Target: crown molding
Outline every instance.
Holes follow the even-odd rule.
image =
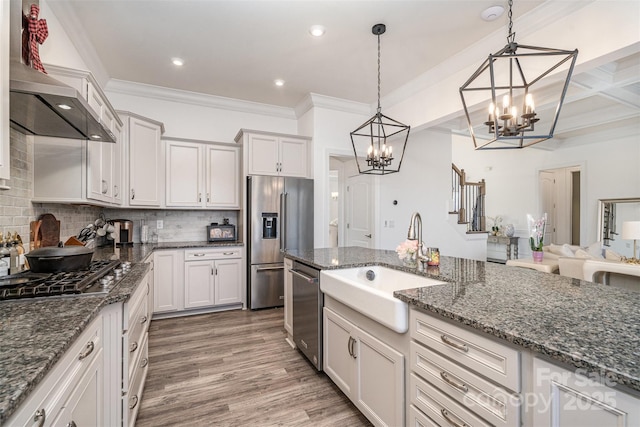
[[[293,109],[289,108],[217,96],[162,87],[116,79],[112,79],[108,82],[105,90],[108,92],[125,94],[173,102],[175,102],[247,113],[264,115],[296,120],[295,114]]]
[[[371,105],[354,101],[338,98],[312,93],[308,93],[294,108],[296,118],[299,118],[309,111],[313,108],[324,108],[337,111],[356,114],[367,115],[371,113],[372,107]]]

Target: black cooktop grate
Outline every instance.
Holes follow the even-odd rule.
[[[61,272],[48,275],[36,274],[28,272],[21,273],[0,279],[0,300],[29,298],[49,296],[81,294],[94,284],[101,278],[120,264],[118,260],[102,260],[98,261],[92,261],[88,269],[69,272]]]

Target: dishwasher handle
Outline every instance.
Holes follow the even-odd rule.
[[[318,278],[316,277],[310,276],[298,270],[294,269],[290,269],[289,271],[293,274],[303,279],[308,282],[313,284],[318,283]]]

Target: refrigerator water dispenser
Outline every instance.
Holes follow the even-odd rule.
[[[276,233],[277,227],[278,213],[262,213],[262,239],[276,239],[277,237]]]

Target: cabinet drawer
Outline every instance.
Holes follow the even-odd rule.
[[[142,280],[129,300],[124,304],[123,319],[123,330],[127,331],[135,327],[139,319],[141,305],[145,302],[148,304],[149,286],[149,278],[151,273],[148,273]],[[148,316],[149,312],[147,311],[146,315]]]
[[[438,389],[412,373],[410,376],[410,383],[411,403],[439,425],[445,426],[454,425],[479,427],[484,426],[489,427],[491,425],[462,406],[447,396]]]
[[[410,310],[410,328],[411,338],[429,348],[433,349],[501,385],[513,391],[520,392],[520,353],[516,350],[491,339],[454,325],[416,310]]]
[[[144,337],[146,336],[149,316],[148,305],[148,298],[144,298],[132,318],[129,331],[125,334],[126,338],[125,346],[124,348],[128,355],[128,361],[129,373],[131,374],[133,367],[133,362],[141,351]]]
[[[415,342],[411,342],[410,347],[411,370],[446,393],[453,399],[462,405],[472,407],[475,412],[496,426],[519,426],[519,417],[518,396],[499,387],[481,377]]]
[[[409,418],[408,427],[441,427],[434,422],[425,415],[413,405],[410,405],[409,408],[409,415],[408,413]]]
[[[148,368],[148,336],[145,334],[140,351],[140,357],[135,360],[135,364],[130,381],[130,387],[128,393],[123,397],[124,401],[123,404],[126,405],[123,412],[128,415],[126,416],[124,425],[133,426],[135,425],[135,421],[140,405]]]
[[[241,249],[233,247],[232,248],[220,249],[205,249],[185,250],[184,257],[185,261],[204,260],[211,260],[233,258],[241,258]]]

